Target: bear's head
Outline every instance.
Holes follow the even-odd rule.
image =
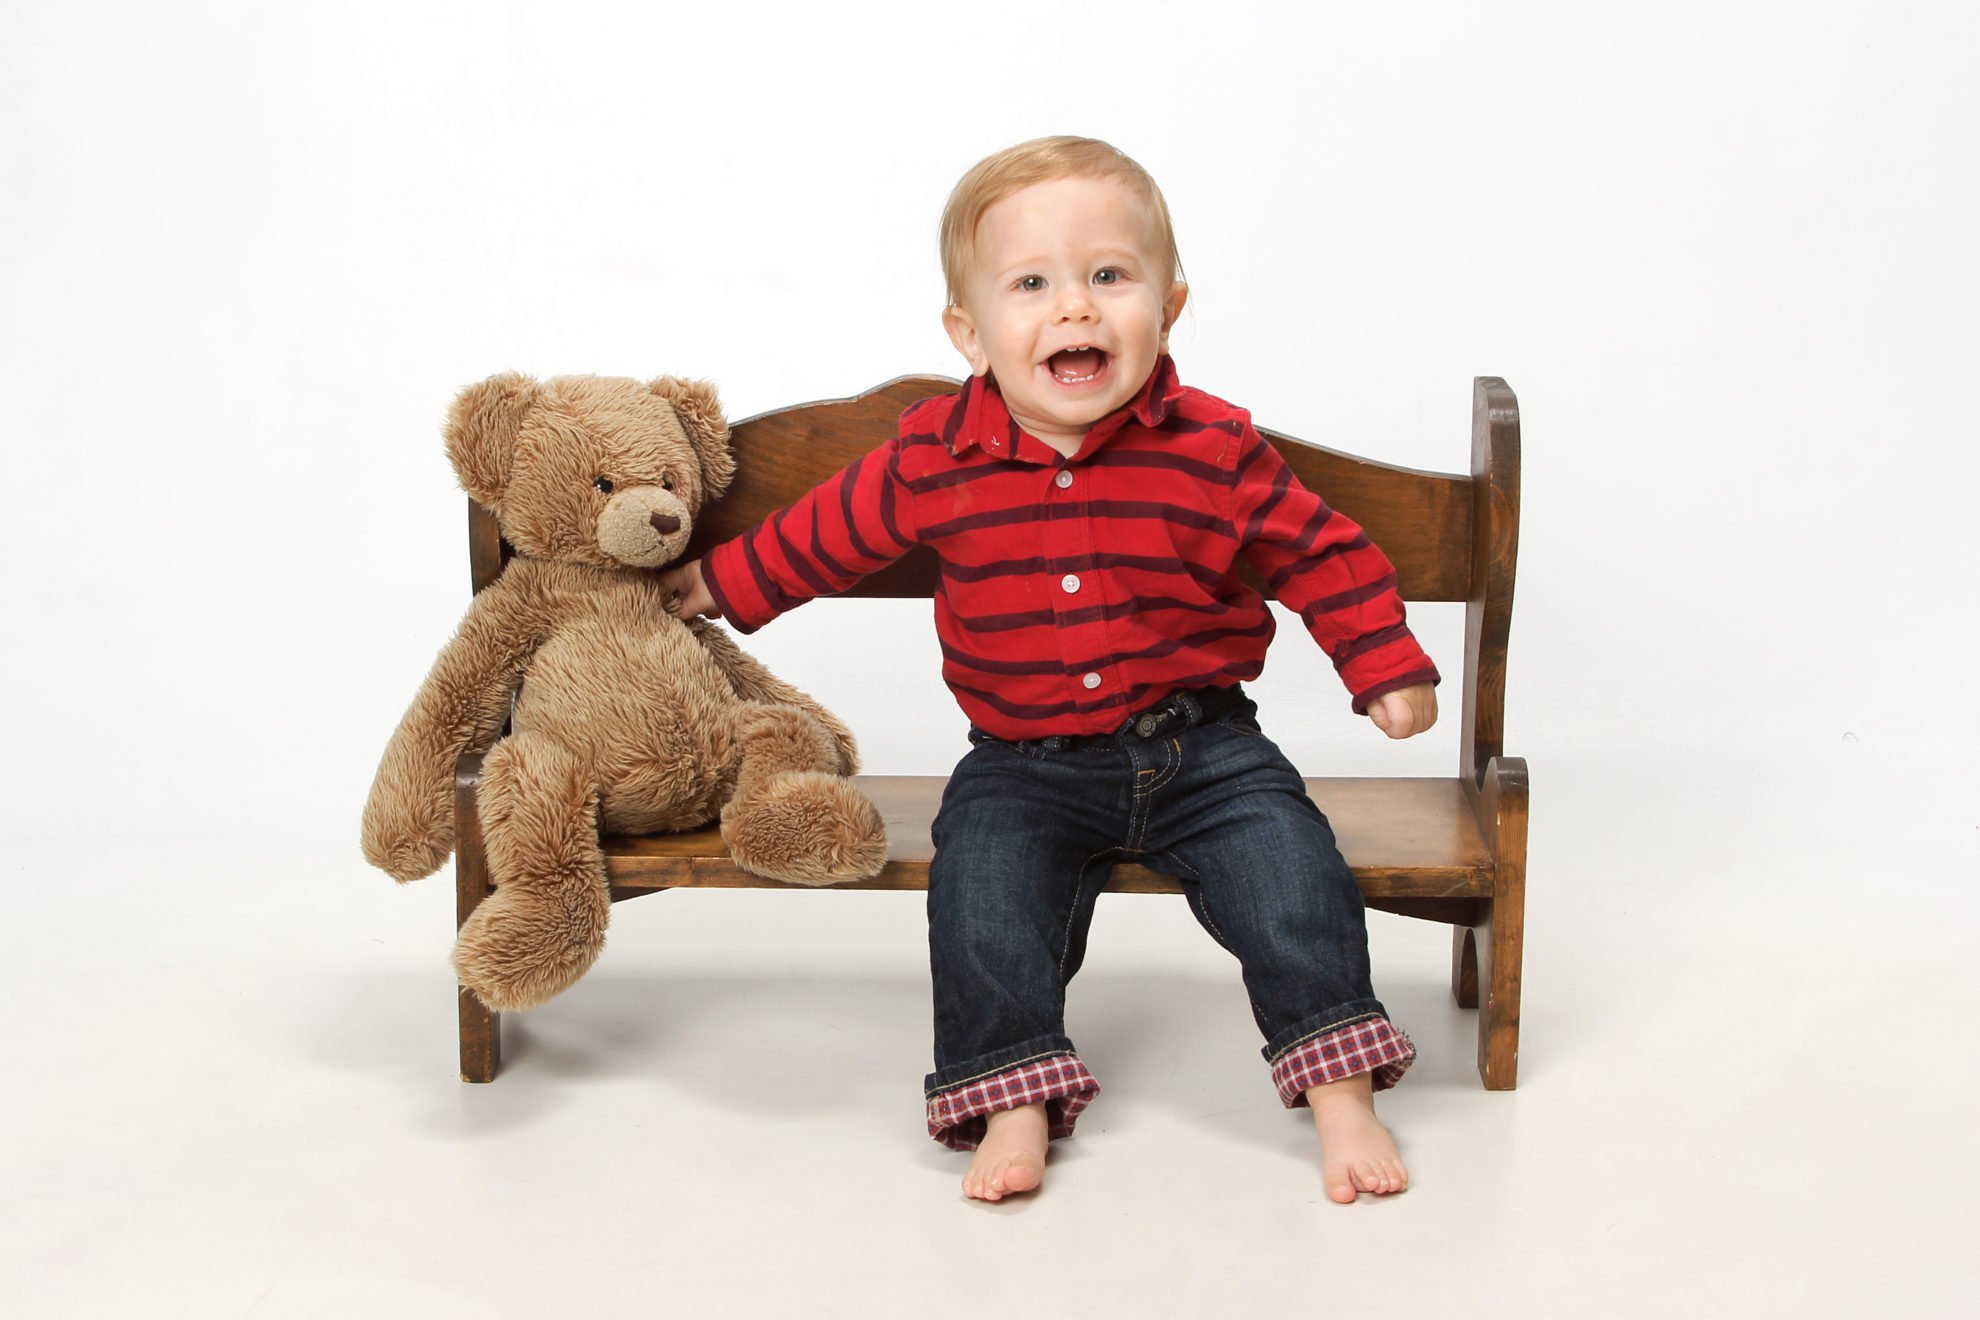
[[[453,404],[445,430],[447,454],[464,489],[499,519],[505,537],[520,553],[537,558],[576,561],[600,567],[654,568],[670,563],[686,549],[696,512],[727,489],[736,469],[716,391],[709,383],[664,376],[644,383],[628,378],[565,375],[540,382],[512,371],[464,389]]]

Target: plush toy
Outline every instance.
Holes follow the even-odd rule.
[[[773,676],[712,623],[684,623],[666,612],[656,569],[681,556],[702,507],[722,494],[736,470],[715,391],[703,382],[571,376],[541,382],[510,372],[468,388],[454,402],[445,431],[449,457],[464,489],[496,516],[515,554],[497,580],[479,593],[386,747],[362,820],[366,859],[403,882],[433,873],[453,849],[452,776],[457,757],[487,747],[478,795],[494,890],[460,930],[452,961],[460,979],[493,1010],[531,1008],[569,987],[601,952],[610,903],[598,832],[646,833],[695,827],[717,817],[736,863],[769,878],[817,886],[876,875],[885,857],[884,823],[847,778],[858,766],[851,733],[814,700]]]

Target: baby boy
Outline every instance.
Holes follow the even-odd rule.
[[[1275,620],[1237,570],[1248,560],[1330,656],[1354,702],[1389,738],[1410,738],[1436,721],[1436,671],[1407,628],[1392,566],[1356,525],[1300,485],[1242,409],[1179,383],[1167,339],[1187,297],[1165,200],[1143,168],[1106,143],[1062,136],[1024,143],[980,161],[957,185],[942,219],[941,250],[949,297],[943,324],[973,373],[961,391],[910,407],[896,437],[755,529],[669,576],[684,616],[717,611],[743,633],[927,544],[941,563],[934,613],[947,683],[973,726],[936,818],[928,898],[936,1067],[924,1083],[930,1133],[974,1157],[962,1185],[969,1196],[993,1201],[1041,1186],[1049,1141],[1067,1136],[1099,1089],[1064,1031],[1065,990],[1080,965],[1096,897],[1116,860],[1128,859],[1179,878],[1199,924],[1239,959],[1273,1083],[1284,1105],[1312,1107],[1330,1198],[1402,1192],[1409,1175],[1372,1101],[1415,1057],[1371,990],[1362,897],[1300,775],[1260,729],[1241,683],[1259,675]]]

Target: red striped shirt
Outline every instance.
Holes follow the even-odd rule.
[[[751,531],[708,552],[703,577],[723,617],[745,634],[816,596],[838,592],[920,544],[933,548],[941,567],[934,607],[946,682],[974,725],[1005,739],[1104,733],[1179,689],[1246,681],[1260,674],[1275,622],[1263,598],[1239,579],[1237,560],[1242,553],[1332,659],[1359,711],[1380,694],[1439,678],[1407,627],[1393,566],[1357,525],[1302,486],[1242,409],[1180,384],[1166,355],[1133,401],[1096,423],[1070,460],[1018,428],[993,385],[974,377],[958,393],[925,400],[903,412],[898,437],[863,457]]]

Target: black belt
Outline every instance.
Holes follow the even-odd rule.
[[[1180,690],[1128,717],[1112,732],[1096,735],[1056,735],[1026,740],[1001,740],[975,727],[969,731],[972,742],[1007,741],[1019,748],[1035,746],[1054,751],[1111,743],[1122,734],[1131,733],[1143,739],[1151,738],[1165,731],[1179,731],[1216,719],[1248,702],[1240,686],[1234,685]]]

